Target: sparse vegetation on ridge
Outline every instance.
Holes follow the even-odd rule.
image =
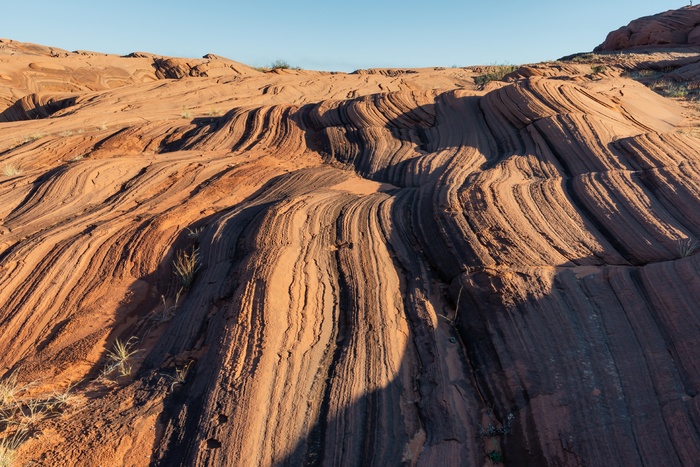
[[[506,64],[502,65],[492,65],[487,73],[474,77],[475,84],[482,87],[489,82],[494,81],[500,81],[508,74],[516,71],[518,67],[514,65],[509,65]]]
[[[605,65],[592,65],[591,68],[592,73],[597,76],[598,75],[606,71],[607,69]]]
[[[689,100],[695,100],[700,98],[700,82],[694,81],[687,82],[677,81],[675,77],[668,75],[676,69],[670,67],[662,70],[643,69],[641,70],[632,70],[624,73],[623,76],[630,78],[641,83],[662,96],[673,98]]]
[[[283,69],[299,70],[301,67],[291,66],[288,62],[284,60],[279,59],[274,61],[267,66],[258,67],[254,67],[255,70],[261,72],[266,72],[274,70],[285,70]]]
[[[272,70],[281,69],[288,69],[292,68],[290,64],[284,60],[277,59],[279,60],[276,60],[271,63],[269,68]]]

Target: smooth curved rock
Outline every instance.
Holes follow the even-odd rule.
[[[698,34],[697,29],[700,24],[700,5],[684,7],[677,10],[671,10],[655,15],[637,19],[615,31],[609,33],[605,41],[594,50],[599,51],[607,51],[622,50],[634,48],[644,48],[673,47],[693,45],[698,45]]]
[[[614,67],[595,78],[586,65],[534,65],[480,91],[469,68],[347,74],[310,72],[232,74],[225,78],[192,74],[182,60],[169,60],[166,69],[189,76],[157,81],[126,79],[115,86],[83,91],[70,108],[42,119],[0,123],[0,209],[0,360],[4,381],[34,384],[13,397],[21,407],[71,386],[70,397],[47,417],[31,421],[34,434],[17,451],[19,462],[49,465],[159,465],[489,465],[500,456],[506,465],[691,465],[700,457],[699,346],[700,257],[692,247],[700,235],[700,140],[690,133],[681,106],[624,77]],[[66,82],[76,71],[59,57],[41,57],[42,69]],[[126,58],[82,55],[99,82],[107,64],[153,57]],[[112,356],[117,340],[132,347],[123,376]],[[9,75],[12,83],[38,83],[29,62]],[[197,253],[191,278],[177,273],[178,260]],[[2,422],[0,437],[8,436],[15,426]],[[227,60],[211,56],[202,62],[227,64]]]

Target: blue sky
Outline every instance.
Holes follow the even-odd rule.
[[[462,1],[450,0],[414,1],[360,0],[345,2],[308,0],[286,1],[229,1],[95,0],[35,0],[27,3],[15,0],[4,5],[0,21],[0,37],[74,50],[79,49],[121,54],[142,51],[174,56],[197,57],[212,53],[255,66],[265,66],[277,58],[307,69],[350,71],[360,68],[385,67],[462,66],[501,63],[520,64],[554,59],[577,52],[589,51],[604,40],[607,33],[639,17],[685,6],[688,2],[635,0],[541,1]]]

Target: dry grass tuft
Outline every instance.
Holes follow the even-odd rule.
[[[184,366],[180,368],[176,368],[174,375],[170,375],[164,374],[163,376],[171,381],[170,388],[171,393],[177,384],[185,384],[187,374],[193,362],[191,361]]]
[[[682,238],[677,240],[677,249],[678,255],[682,258],[687,257],[694,253],[698,246],[697,242],[688,238]]]
[[[19,446],[28,438],[28,433],[26,429],[18,429],[13,434],[0,439],[0,467],[12,467],[14,464],[15,453]]]
[[[194,229],[186,228],[187,232],[186,234],[187,238],[198,240],[201,234],[204,230],[204,226],[200,226],[200,227]]]
[[[3,167],[2,171],[3,175],[7,176],[8,177],[13,177],[21,175],[23,171],[20,167],[14,164],[8,164]]]
[[[73,386],[69,386],[66,390],[36,396],[29,396],[29,388],[35,386],[36,382],[22,384],[18,383],[16,374],[14,373],[0,381],[0,433],[5,436],[0,438],[0,467],[10,466],[14,465],[16,449],[26,440],[30,433],[36,431],[36,425],[46,418],[59,416],[71,403],[73,396],[70,392]]]
[[[21,384],[17,382],[17,377],[16,373],[12,373],[11,375],[1,381],[0,382],[0,409],[3,409],[9,406],[12,406],[17,404],[23,394],[35,384],[32,383]]]
[[[182,287],[187,288],[191,285],[197,272],[200,269],[198,249],[193,247],[191,253],[189,253],[185,250],[180,250],[177,255],[175,260],[173,262],[174,271],[176,276],[177,276]]]
[[[102,375],[106,377],[118,370],[119,376],[127,376],[131,374],[132,368],[131,358],[141,350],[134,350],[133,348],[136,343],[137,339],[133,336],[125,342],[123,342],[118,339],[115,342],[112,350],[107,353],[108,363],[103,371]]]
[[[175,315],[179,303],[180,297],[183,291],[183,288],[180,288],[176,294],[173,303],[169,304],[167,299],[165,295],[161,295],[162,309],[158,311],[153,310],[151,319],[158,324],[170,321]]]

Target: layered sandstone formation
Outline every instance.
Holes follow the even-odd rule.
[[[700,5],[687,7],[637,19],[615,31],[610,32],[604,42],[595,51],[614,51],[635,48],[693,46],[700,47]]]
[[[700,258],[692,248],[700,235],[700,140],[692,134],[693,110],[660,96],[610,66],[600,74],[586,64],[556,63],[522,68],[503,81],[476,86],[473,79],[486,69],[368,70],[351,74],[285,70],[262,72],[216,57],[188,61],[141,54],[123,57],[73,53],[3,41],[2,78],[5,83],[0,140],[0,360],[5,382],[17,379],[16,411],[0,427],[6,440],[20,426],[28,431],[17,451],[17,461],[39,465],[495,465],[692,465],[700,456],[700,347]],[[27,421],[29,402],[70,387],[69,399],[59,407]],[[128,343],[130,371],[119,372],[113,357],[116,343]],[[195,258],[191,279],[176,273],[180,260]]]

